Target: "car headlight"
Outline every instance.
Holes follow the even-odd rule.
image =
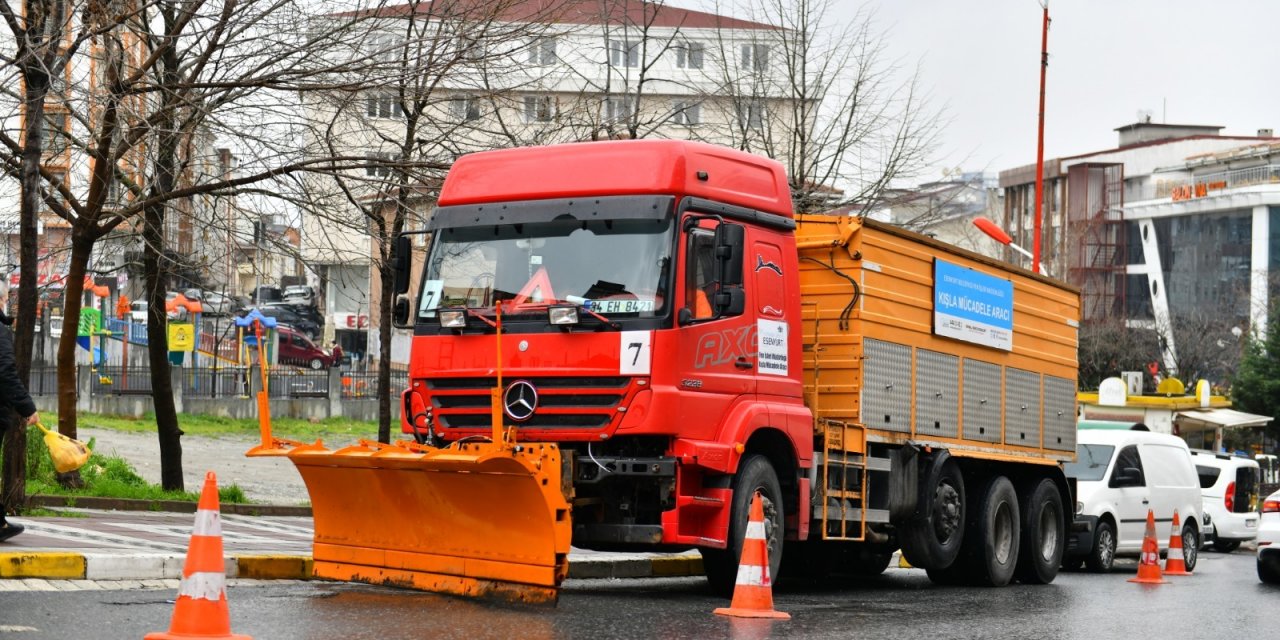
[[[438,313],[438,318],[442,328],[466,328],[466,310],[440,310]]]
[[[575,325],[579,323],[578,307],[574,306],[553,306],[548,308],[549,323],[553,325]]]

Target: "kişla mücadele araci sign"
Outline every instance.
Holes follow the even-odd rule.
[[[1011,281],[941,260],[934,260],[934,332],[938,335],[1004,350],[1013,350],[1012,334],[1013,286]]]

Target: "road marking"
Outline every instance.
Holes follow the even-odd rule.
[[[38,631],[38,628],[33,627],[10,625],[0,625],[0,633],[17,632],[31,632]]]
[[[85,528],[72,527],[45,522],[29,522],[25,524],[27,531],[64,539],[79,540],[90,540],[126,548],[135,548],[139,546],[168,551],[186,551],[187,544],[174,544],[129,536],[104,533]]]

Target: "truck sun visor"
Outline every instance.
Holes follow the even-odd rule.
[[[431,218],[428,229],[432,230],[500,224],[518,224],[547,222],[567,216],[576,219],[585,221],[610,219],[615,220],[660,220],[671,214],[675,198],[671,196],[640,195],[636,196],[589,197],[447,206],[437,208]]]

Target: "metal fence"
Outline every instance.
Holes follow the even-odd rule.
[[[380,391],[378,387],[378,373],[374,371],[362,371],[358,372],[343,372],[341,379],[341,399],[353,399],[376,398],[380,396]],[[392,394],[398,394],[408,387],[408,374],[407,370],[393,368],[390,373],[390,385]]]
[[[269,391],[268,396],[272,398],[329,398],[329,372],[324,370],[317,371],[301,370],[294,370],[285,372],[271,372],[268,379]]]
[[[128,365],[101,365],[92,372],[91,379],[91,392],[95,394],[134,395],[150,395],[152,391],[150,368],[146,366]]]
[[[180,374],[183,398],[216,398],[249,397],[253,388],[250,376],[250,370],[244,367],[228,367],[182,369]]]
[[[55,395],[57,390],[57,370],[55,366],[33,366],[30,372],[30,377],[28,381],[28,392],[32,395]]]

